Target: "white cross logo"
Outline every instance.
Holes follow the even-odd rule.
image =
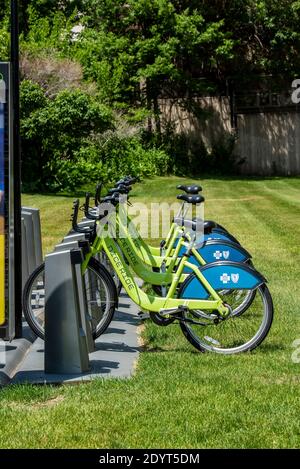
[[[213,254],[213,258],[214,257],[218,260],[222,258],[222,253],[221,251],[217,251]]]
[[[220,281],[221,280],[223,284],[227,284],[230,280],[231,278],[227,273],[223,273],[220,277]]]

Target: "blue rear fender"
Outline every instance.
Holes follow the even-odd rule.
[[[266,282],[266,279],[257,271],[247,264],[225,261],[220,261],[200,267],[199,269],[205,278],[213,288],[215,290],[253,290]],[[182,284],[179,294],[179,298],[192,299],[206,299],[210,296],[208,292],[193,272]]]
[[[204,260],[206,264],[214,263],[217,261],[221,261],[225,260],[233,262],[246,262],[251,259],[251,255],[243,248],[235,243],[229,241],[217,240],[205,241],[200,247],[196,248],[198,252]],[[198,260],[193,256],[189,257],[189,262],[194,265],[199,265]],[[186,252],[186,248],[184,246],[180,251],[181,256]],[[190,273],[192,270],[185,266],[184,273]]]
[[[245,250],[242,246],[233,242],[224,240],[219,240],[210,240],[206,241],[197,249],[199,253],[204,259],[208,263],[220,261],[244,262],[248,261],[252,257],[250,253]]]

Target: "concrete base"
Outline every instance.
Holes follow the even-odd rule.
[[[31,347],[36,338],[35,334],[31,330],[27,325],[28,324],[23,324],[23,333],[24,337],[20,339],[16,339],[11,342],[0,341],[0,387],[5,385],[9,383],[15,374],[18,368]]]
[[[39,339],[36,340],[28,353],[16,372],[11,383],[52,384],[75,383],[87,381],[96,378],[105,378],[109,377],[128,378],[133,374],[139,353],[139,349],[137,328],[140,323],[137,306],[124,294],[121,294],[119,300],[119,308],[110,326],[107,330],[96,342],[96,348],[94,352],[89,355],[91,366],[91,370],[87,373],[75,375],[63,375],[45,374],[44,369],[44,342]]]

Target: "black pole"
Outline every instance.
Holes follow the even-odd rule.
[[[22,257],[21,246],[22,246],[21,239],[21,167],[20,144],[20,118],[19,83],[19,9],[18,0],[11,0],[11,53],[12,75],[12,89],[13,111],[13,154],[14,176],[14,247],[15,269],[14,275],[15,277],[15,333],[17,338],[22,336],[22,274],[20,266]]]

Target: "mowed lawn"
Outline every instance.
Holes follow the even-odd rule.
[[[300,178],[275,178],[262,180],[246,179],[204,179],[200,181],[204,188],[206,218],[214,219],[229,229],[252,254],[255,265],[268,279],[275,306],[275,320],[267,340],[253,353],[233,356],[225,356],[198,353],[186,342],[177,325],[164,329],[147,322],[144,333],[145,349],[141,354],[135,376],[128,380],[107,379],[76,386],[51,387],[47,386],[27,386],[9,387],[0,391],[0,448],[36,447],[149,448],[269,448],[300,447],[300,365],[292,361],[293,342],[300,337],[300,259],[299,250],[300,228]],[[49,251],[54,244],[59,241],[68,229],[72,197],[25,195],[23,204],[41,207],[45,252]],[[175,201],[176,187],[179,182],[192,182],[181,178],[169,177],[145,181],[134,188],[135,200],[146,202]]]

